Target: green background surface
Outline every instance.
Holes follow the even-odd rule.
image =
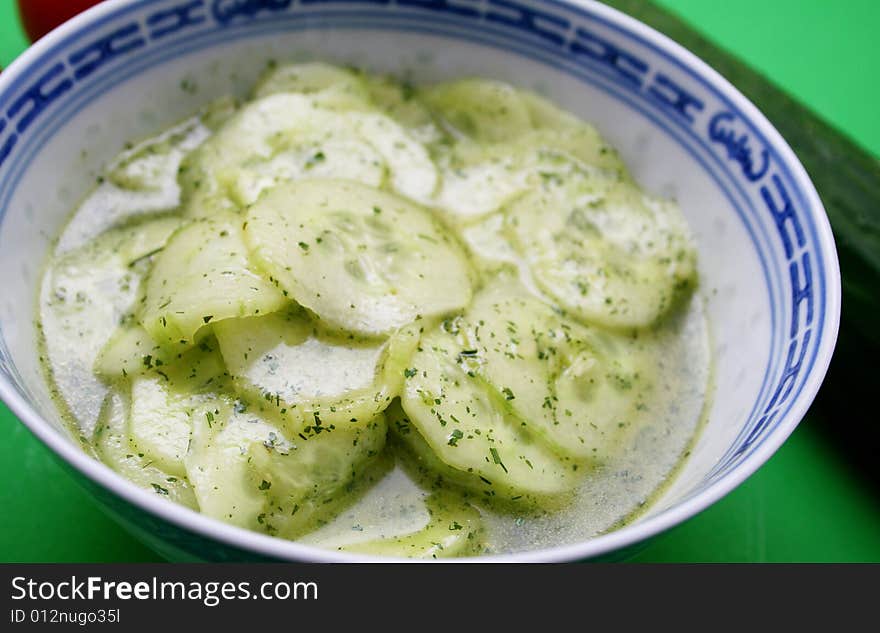
[[[857,466],[843,442],[829,440],[823,429],[831,422],[813,410],[774,457],[743,485],[703,513],[648,543],[634,561],[880,561],[880,492],[876,470],[868,473],[864,462]],[[876,79],[880,58],[877,34],[880,29],[880,3],[875,0],[742,0],[724,3],[707,0],[661,0],[660,4],[676,12],[710,38],[752,65],[875,154],[880,156],[880,83]],[[0,561],[156,561],[159,557],[137,542],[98,509],[82,489],[56,464],[50,452],[0,403]],[[8,65],[26,46],[12,0],[0,0],[0,65]]]

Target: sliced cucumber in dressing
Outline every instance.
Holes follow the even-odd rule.
[[[326,431],[305,440],[299,437],[287,437],[270,419],[240,408],[221,398],[214,410],[218,412],[212,419],[194,419],[193,441],[186,463],[188,476],[194,487],[202,512],[233,524],[293,539],[320,519],[327,520],[345,502],[346,490],[380,453],[385,441],[385,423],[381,416],[359,427]]]
[[[514,135],[520,134],[531,129],[531,119],[529,110],[526,104],[521,98],[518,90],[506,83],[481,79],[466,79],[442,84],[424,90],[421,94],[426,103],[448,122],[455,130],[479,142],[490,143],[509,140]]]
[[[400,83],[391,77],[380,76],[368,79],[368,88],[371,100],[378,110],[400,123],[412,138],[421,143],[428,145],[438,142],[444,139],[446,135],[440,127],[438,120],[431,111],[418,96],[418,89],[408,83]]]
[[[678,206],[644,194],[597,129],[539,95],[495,80],[471,78],[424,87],[323,62],[269,64],[246,101],[225,97],[151,138],[129,145],[108,167],[59,238],[41,284],[39,310],[41,356],[53,394],[97,457],[140,487],[232,525],[337,551],[427,559],[552,546],[612,529],[644,503],[669,474],[694,428],[706,391],[701,311],[684,305],[697,281],[695,250]]]
[[[114,460],[129,469],[141,464],[149,468],[144,476],[153,479],[163,472],[174,481],[189,481],[189,491],[204,514],[241,526],[276,534],[274,525],[283,525],[287,535],[297,526],[308,525],[330,509],[329,501],[344,498],[343,488],[381,451],[385,440],[385,422],[381,416],[357,425],[324,427],[310,435],[287,435],[275,417],[233,394],[217,344],[207,340],[177,361],[152,373],[131,377],[131,404],[124,428],[119,422],[126,414],[116,413],[111,424],[102,425],[98,448],[114,455]],[[121,457],[127,439],[134,457]],[[282,510],[283,516],[272,521],[266,520]]]
[[[429,559],[465,556],[478,553],[482,545],[481,535],[483,527],[479,512],[456,496],[439,492],[428,496],[423,500],[429,516],[427,523],[420,529],[410,533],[400,534],[337,546],[337,550],[377,556],[400,557],[419,559]]]
[[[536,283],[562,306],[587,322],[613,327],[643,327],[653,323],[694,286],[696,281],[695,252],[680,210],[675,204],[651,198],[629,183],[615,180],[610,187],[599,178],[569,179],[559,186],[550,186],[522,196],[507,211],[506,228],[526,262]]]
[[[160,377],[137,377],[132,380],[131,396],[132,402],[130,431],[133,439],[152,463],[175,476],[185,476],[183,461],[189,445],[191,425],[191,410],[194,402],[187,398],[180,399],[168,393]]]
[[[441,183],[432,204],[456,220],[467,221],[485,216],[496,211],[525,191],[528,185],[528,172],[523,166],[523,157],[511,154],[508,147],[478,145],[470,141],[462,141],[438,154],[437,163],[441,176]]]
[[[147,458],[164,470],[176,476],[186,476],[184,461],[188,450],[194,418],[216,415],[211,412],[217,391],[223,388],[225,373],[221,357],[215,347],[205,343],[201,348],[190,351],[177,363],[163,367],[150,374],[135,376],[131,379],[131,403],[129,429],[131,437]]]
[[[254,88],[253,98],[258,99],[278,93],[298,93],[312,96],[320,106],[345,109],[353,107],[369,107],[371,100],[367,80],[358,72],[321,62],[309,62],[274,66],[267,70]]]
[[[186,506],[197,510],[198,506],[192,487],[187,479],[173,474],[160,468],[152,458],[145,455],[140,447],[132,441],[129,431],[129,403],[124,395],[112,390],[106,397],[96,426],[94,441],[97,453],[104,462],[121,475],[138,486]]]
[[[236,204],[243,207],[254,203],[262,193],[283,182],[311,178],[342,178],[381,188],[387,179],[388,170],[380,153],[366,141],[348,135],[327,138],[322,133],[319,138],[309,139],[290,148],[276,153],[267,160],[253,160],[237,168],[223,177],[223,181]]]
[[[539,187],[546,178],[562,179],[571,168],[595,170],[620,178],[627,178],[627,170],[617,154],[601,137],[595,129],[537,95],[499,82],[474,79],[438,85],[423,92],[426,102],[459,133],[452,144],[437,144],[434,149],[442,180],[433,203],[458,220],[467,221],[497,211],[526,191]]]
[[[276,187],[248,210],[245,238],[253,257],[293,299],[313,312],[328,326],[366,336],[384,336],[418,319],[445,315],[465,307],[471,298],[469,267],[461,249],[444,228],[428,212],[403,198],[352,182],[331,180],[310,180]]]
[[[47,269],[40,292],[40,324],[46,343],[46,362],[61,396],[82,426],[82,432],[90,436],[106,391],[105,385],[93,374],[95,359],[115,330],[125,314],[130,312],[137,298],[142,279],[154,253],[160,250],[180,222],[176,217],[160,216],[152,219],[137,220],[121,227],[108,230],[84,246],[68,251],[54,261]]]
[[[194,149],[210,135],[210,131],[198,117],[194,117],[159,136],[138,144],[123,152],[110,166],[107,176],[110,182],[120,189],[137,192],[147,191],[160,192],[174,182],[174,176],[184,155]]]
[[[653,383],[652,378],[636,370],[647,366],[637,339],[589,329],[570,319],[532,295],[511,276],[502,275],[481,291],[464,317],[455,324],[468,347],[460,362],[495,388],[503,398],[506,406],[522,420],[525,427],[560,454],[581,460],[605,461],[622,448],[620,440],[639,405],[644,403]]]
[[[368,113],[355,113],[350,116],[354,128],[360,137],[366,140],[381,156],[388,171],[390,188],[397,193],[418,202],[428,201],[437,187],[437,172],[434,164],[424,146],[414,141],[398,123],[385,115]],[[335,178],[344,177],[343,173],[339,174]]]
[[[614,155],[602,156],[601,140],[591,127],[570,131],[540,130],[527,133],[509,140],[492,144],[479,144],[469,140],[460,140],[450,147],[438,150],[437,162],[441,177],[441,183],[432,203],[458,222],[469,222],[500,210],[531,191],[538,191],[577,179],[588,182],[595,188],[610,188],[618,180],[628,178],[625,169]]]
[[[190,347],[196,343],[198,333],[211,323],[225,319],[271,313],[287,305],[288,301],[282,292],[251,265],[242,237],[242,218],[225,213],[188,224],[173,235],[164,249],[157,257],[145,283],[145,292],[138,316],[141,324],[153,340],[167,349],[178,350]]]
[[[625,176],[627,170],[617,151],[603,139],[595,127],[587,123],[552,103],[543,97],[528,91],[520,91],[520,97],[524,102],[529,111],[533,130],[524,136],[520,142],[524,145],[539,145],[549,149],[566,152],[588,165]]]
[[[265,502],[263,525],[269,533],[295,538],[328,520],[352,500],[351,494],[356,492],[359,480],[366,479],[369,469],[379,457],[385,445],[387,430],[385,418],[381,414],[365,424],[350,428],[337,428],[303,440],[295,436],[289,446],[251,444],[248,455],[250,462],[249,476],[252,487],[259,491]]]
[[[577,481],[577,464],[557,454],[527,430],[526,424],[507,407],[505,397],[469,367],[471,351],[455,333],[442,326],[424,335],[407,374],[401,399],[403,409],[414,427],[440,460],[447,465],[468,476],[471,486],[490,497],[502,495],[506,498],[555,496],[569,491]]]
[[[518,268],[521,260],[511,241],[504,232],[504,218],[502,214],[492,214],[481,220],[470,224],[462,228],[460,233],[472,256],[478,262],[475,266],[484,277],[492,277],[498,270],[506,268]]]
[[[226,364],[238,388],[246,395],[275,408],[291,431],[308,435],[332,425],[349,427],[362,426],[387,407],[391,400],[398,395],[406,364],[417,343],[418,331],[412,327],[403,329],[384,341],[360,340],[353,336],[323,331],[301,308],[265,316],[228,320],[217,324],[214,329]]]
[[[522,463],[534,465],[543,453],[544,471],[562,470],[564,464],[573,471],[604,460],[619,451],[630,420],[651,389],[651,377],[640,374],[635,368],[642,367],[638,342],[626,336],[588,330],[530,294],[512,275],[502,275],[478,293],[471,308],[461,317],[445,321],[439,328],[423,337],[404,388],[403,407],[419,433],[442,461],[460,470],[476,472],[492,482],[491,471],[511,489],[536,494],[541,491],[525,488]],[[517,459],[504,458],[507,447],[525,445],[516,432],[528,434],[539,457],[514,455]],[[522,472],[513,473],[513,465]]]
[[[192,485],[202,513],[231,524],[260,531],[258,517],[263,513],[264,501],[250,480],[248,451],[252,444],[266,442],[271,444],[283,441],[283,435],[275,426],[254,415],[243,416],[236,414],[236,406],[230,398],[217,395],[201,415],[193,418],[192,439],[185,463],[187,476]]]
[[[458,491],[438,490],[436,486],[422,486],[400,467],[369,471],[369,489],[330,521],[303,537],[302,542],[328,549],[357,552],[370,555],[421,558],[436,558],[469,555],[480,551],[484,548],[482,516]],[[381,461],[393,462],[399,453],[396,448],[392,451],[386,451]]]
[[[254,101],[243,107],[234,115],[210,138],[184,160],[179,171],[184,213],[190,217],[210,216],[219,211],[237,210],[241,204],[234,201],[226,181],[235,177],[236,170],[251,163],[269,161],[278,151],[277,138],[286,131],[309,130],[321,121],[313,122],[319,111],[312,100],[300,94],[276,94]]]
[[[142,326],[129,316],[123,324],[119,326],[98,354],[94,368],[95,372],[104,379],[112,380],[132,376],[170,364],[181,355],[170,352],[155,342]]]
[[[413,423],[410,417],[404,410],[400,401],[395,401],[385,412],[389,428],[389,443],[403,470],[423,487],[430,490],[456,490],[465,498],[472,498],[480,502],[491,502],[493,506],[505,509],[512,507],[523,508],[555,506],[559,499],[567,498],[565,487],[559,488],[564,492],[543,493],[525,493],[521,490],[497,485],[483,478],[471,469],[460,469],[443,461]]]
[[[181,177],[186,214],[192,217],[210,215],[218,211],[239,209],[255,202],[261,193],[280,183],[318,177],[331,177],[355,180],[371,186],[388,185],[402,194],[421,200],[430,197],[436,187],[437,174],[427,150],[410,136],[402,126],[386,115],[367,109],[337,111],[326,107],[312,95],[277,92],[246,105],[214,135],[189,157],[183,166]]]
[[[382,79],[368,80],[360,73],[323,63],[306,63],[280,66],[268,72],[255,91],[256,98],[282,93],[295,93],[309,96],[316,109],[311,112],[310,129],[292,128],[290,117],[280,120],[274,145],[286,148],[269,163],[245,164],[244,170],[263,174],[260,187],[237,185],[239,203],[250,204],[256,200],[260,192],[279,182],[317,177],[345,178],[378,187],[388,179],[389,186],[398,193],[420,200],[427,200],[436,188],[437,174],[428,152],[420,141],[437,136],[430,113],[402,96],[399,88]],[[394,114],[407,114],[401,124]]]

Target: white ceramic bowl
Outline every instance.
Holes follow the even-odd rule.
[[[111,0],[95,7],[41,40],[0,75],[0,296],[0,397],[111,513],[154,548],[171,558],[217,560],[253,558],[323,561],[356,560],[357,556],[325,551],[227,526],[139,489],[83,453],[63,430],[39,367],[34,321],[35,294],[45,256],[76,201],[87,192],[103,165],[130,139],[150,134],[187,115],[209,99],[233,91],[244,93],[268,59],[323,59],[435,81],[469,74],[497,78],[538,90],[592,122],[621,152],[639,182],[650,191],[677,197],[699,241],[701,285],[710,318],[716,389],[707,425],[681,472],[649,512],[624,529],[569,545],[490,558],[495,560],[558,561],[610,555],[640,542],[706,508],[746,479],[780,446],[806,412],[824,376],[835,343],[840,305],[840,280],[833,239],[823,207],[801,164],[767,120],[731,85],[690,53],[638,22],[597,3],[575,0]],[[198,90],[181,91],[185,79]]]

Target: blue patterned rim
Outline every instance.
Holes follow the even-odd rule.
[[[174,58],[231,41],[284,31],[369,29],[438,35],[472,42],[532,59],[587,83],[626,104],[678,142],[707,172],[727,197],[753,242],[765,278],[771,310],[771,346],[758,398],[732,445],[707,476],[673,507],[639,523],[584,543],[515,555],[516,560],[563,560],[601,554],[640,540],[697,513],[743,481],[777,449],[805,413],[824,377],[836,338],[840,305],[840,282],[833,240],[822,205],[801,164],[765,118],[722,78],[688,52],[647,27],[607,7],[582,1],[440,0],[133,0],[103,3],[42,39],[0,76],[0,225],[16,186],[39,151],[78,110],[131,77]],[[321,551],[227,526],[162,500],[133,486],[85,455],[42,420],[27,402],[28,389],[13,365],[0,330],[0,395],[32,431],[75,468],[130,502],[180,526],[226,543],[268,555],[313,560],[354,560],[353,556]]]

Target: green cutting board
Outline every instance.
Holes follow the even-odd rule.
[[[820,412],[814,408],[790,439],[768,463],[739,488],[706,511],[649,543],[634,561],[880,561],[880,479],[874,459],[862,459],[857,426],[844,419],[831,419],[828,406]],[[662,0],[659,4],[677,13],[705,36],[740,57],[839,128],[872,153],[880,156],[880,125],[877,117],[880,87],[874,76],[880,53],[875,37],[880,28],[880,3],[870,0],[773,0],[740,0],[732,4],[703,0]],[[151,561],[159,559],[106,517],[10,412],[0,405],[0,499],[4,519],[0,522],[0,561]],[[0,0],[0,65],[6,65],[27,45],[17,21],[12,0]],[[851,433],[833,433],[828,430],[845,426]]]

